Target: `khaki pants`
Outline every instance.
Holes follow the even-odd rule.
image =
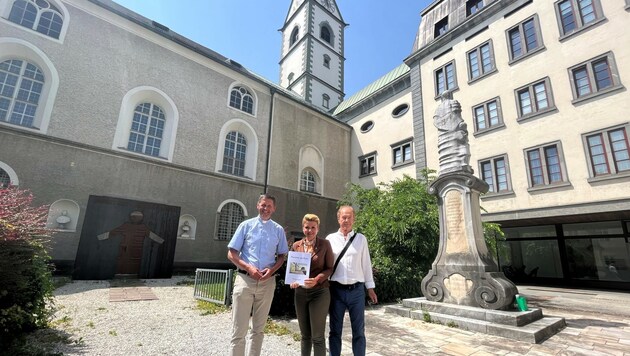
[[[233,291],[233,298],[232,315],[233,323],[232,336],[230,346],[231,349],[230,356],[244,356],[246,347],[246,338],[249,327],[250,315],[251,317],[251,330],[249,334],[247,345],[247,356],[260,356],[264,334],[264,329],[273,298],[276,284],[275,276],[261,282],[257,281],[242,273],[237,273],[236,279]]]

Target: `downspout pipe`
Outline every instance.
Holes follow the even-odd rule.
[[[276,91],[276,89],[272,87],[270,90],[271,95],[269,117],[269,122],[267,142],[267,151],[265,168],[264,191],[265,194],[268,193],[269,174],[271,157],[270,157],[272,137],[273,120],[274,110],[274,102]]]

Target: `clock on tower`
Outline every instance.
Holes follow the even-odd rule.
[[[335,8],[332,0],[321,0],[322,5],[324,5],[330,12],[334,12],[335,10]]]

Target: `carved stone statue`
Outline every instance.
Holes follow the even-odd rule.
[[[436,110],[434,117],[434,124],[438,130],[438,142],[439,168],[440,174],[457,171],[462,171],[472,173],[473,171],[469,164],[470,154],[470,150],[468,142],[468,137],[467,126],[461,115],[461,107],[458,101],[454,100],[450,91],[446,91],[440,95],[441,102]]]

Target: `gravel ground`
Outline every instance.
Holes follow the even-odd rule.
[[[202,311],[196,308],[196,301],[193,297],[193,286],[176,284],[187,277],[175,277],[171,279],[144,280],[159,300],[143,301],[109,302],[109,281],[73,281],[55,290],[55,305],[58,310],[54,317],[57,336],[63,335],[64,342],[58,343],[55,351],[68,355],[228,355],[231,325],[231,313],[227,312],[210,315],[201,315]],[[292,335],[279,336],[267,334],[264,341],[262,355],[297,355],[300,349],[299,342],[294,341]]]

